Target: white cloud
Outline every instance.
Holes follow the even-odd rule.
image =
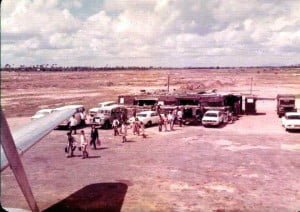
[[[80,26],[80,21],[73,16],[67,9],[61,10],[56,8],[57,4],[57,0],[44,1],[40,0],[36,0],[32,2],[27,0],[21,0],[15,5],[15,9],[13,11],[10,7],[10,1],[12,0],[8,0],[3,2],[3,6],[2,10],[5,11],[7,7],[11,10],[9,15],[6,11],[2,18],[1,22],[2,26],[2,32],[7,33],[11,33],[20,34],[25,33],[46,34],[56,32],[68,32],[76,30]],[[5,6],[7,1],[8,6]]]
[[[253,0],[246,3],[238,0],[188,0],[184,1],[168,0],[147,0],[141,1],[119,0],[105,0],[98,12],[90,14],[83,20],[70,12],[73,7],[85,13],[84,1],[78,0],[69,1],[59,0],[20,0],[15,3],[11,0],[5,0],[2,4],[2,59],[2,64],[9,63],[46,63],[50,61],[63,65],[94,65],[98,66],[113,65],[193,66],[202,65],[253,65],[299,63],[300,53],[300,12],[300,2],[296,0],[278,1],[263,1]],[[283,61],[278,61],[278,55],[285,54],[287,58]]]

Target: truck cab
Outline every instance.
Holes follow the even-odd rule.
[[[280,118],[285,115],[286,112],[296,112],[295,103],[295,95],[285,94],[278,94],[276,100],[277,98],[277,113]]]

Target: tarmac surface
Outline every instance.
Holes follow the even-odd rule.
[[[271,101],[258,107],[259,115],[242,116],[235,122],[219,128],[205,128],[201,126],[185,126],[181,128],[175,126],[175,131],[158,132],[158,127],[146,128],[147,138],[132,135],[131,129],[128,143],[122,143],[121,136],[113,137],[113,130],[99,130],[100,137],[102,142],[101,147],[96,150],[89,149],[90,159],[81,159],[81,152],[75,151],[76,156],[72,158],[66,158],[64,148],[67,142],[66,131],[55,130],[26,153],[22,158],[34,195],[41,210],[52,211],[92,210],[129,211],[296,211],[300,210],[300,132],[286,132],[281,126],[280,120],[275,113],[275,102]],[[3,206],[8,207],[29,209],[9,167],[1,175],[1,202]],[[8,119],[13,129],[26,122],[26,118]],[[86,127],[85,132],[89,134],[90,129]]]

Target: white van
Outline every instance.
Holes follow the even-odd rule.
[[[114,119],[116,118],[118,119],[120,123],[125,120],[127,119],[127,109],[122,105],[110,105],[112,106],[107,106],[103,107],[99,110],[97,114],[96,113],[92,119],[90,124],[93,124],[98,125],[104,128],[110,128]]]

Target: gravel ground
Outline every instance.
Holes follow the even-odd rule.
[[[147,138],[129,135],[129,142],[121,144],[121,137],[114,137],[112,130],[99,130],[102,142],[101,148],[89,151],[91,157],[87,159],[81,159],[80,152],[76,150],[76,157],[66,159],[63,148],[66,144],[66,131],[60,131],[56,130],[52,132],[23,156],[23,162],[40,210],[59,211],[94,209],[132,211],[298,211],[300,207],[300,132],[288,133],[283,129],[275,112],[275,101],[258,102],[258,110],[263,115],[251,116],[243,116],[234,123],[218,128],[205,128],[201,126],[193,126],[175,127],[175,131],[159,133],[157,127],[146,128]],[[27,205],[10,169],[6,169],[1,175],[1,203],[7,207],[22,208],[26,209]],[[29,118],[8,118],[10,124],[14,130],[29,121]],[[89,133],[89,129],[85,128],[85,132]]]

